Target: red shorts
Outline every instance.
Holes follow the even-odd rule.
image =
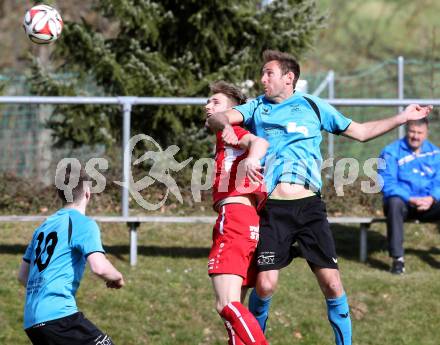
[[[219,208],[219,215],[213,230],[213,244],[209,255],[208,268],[208,274],[234,274],[243,277],[243,286],[247,286],[251,287],[255,286],[256,276],[257,271],[254,260],[254,254],[258,243],[259,235],[259,217],[254,207],[242,204],[227,204]]]

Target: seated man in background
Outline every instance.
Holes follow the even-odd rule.
[[[393,259],[391,273],[400,274],[405,272],[403,241],[404,237],[403,226],[405,219],[417,219],[423,222],[428,222],[440,220],[440,171],[440,149],[427,140],[428,134],[428,122],[427,117],[419,120],[407,122],[406,136],[390,144],[384,148],[380,156],[386,161],[386,168],[378,170],[384,181],[383,193],[384,199],[384,211],[387,218],[387,236],[389,255]]]

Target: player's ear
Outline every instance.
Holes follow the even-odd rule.
[[[293,85],[295,78],[295,74],[291,71],[290,71],[286,74],[287,78],[287,84],[289,85]]]
[[[91,190],[90,186],[91,182],[89,182],[84,184],[84,195],[87,201],[89,201],[91,197]]]

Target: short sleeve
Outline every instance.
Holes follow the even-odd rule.
[[[332,106],[326,102],[318,98],[314,98],[314,100],[317,105],[321,115],[321,125],[324,130],[331,133],[339,135],[346,130],[352,121],[343,115],[337,110]]]
[[[72,246],[76,249],[80,251],[85,257],[95,252],[105,252],[102,245],[100,233],[100,230],[96,222],[91,220],[81,226],[77,226],[74,222],[72,232]]]
[[[34,241],[32,238],[32,240],[28,245],[26,249],[25,253],[23,257],[23,261],[28,262],[26,263],[31,263],[32,259],[33,245]]]
[[[261,102],[262,101],[258,98],[250,101],[242,105],[240,105],[233,107],[233,108],[241,113],[243,117],[243,122],[246,127],[249,127],[256,109]]]

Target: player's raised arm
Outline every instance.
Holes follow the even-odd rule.
[[[246,175],[252,182],[257,183],[261,182],[263,176],[261,172],[262,167],[261,166],[260,161],[265,155],[270,144],[264,139],[249,133],[242,137],[238,143],[241,148],[248,150],[248,154],[246,159],[244,161],[244,166],[246,170]]]
[[[29,263],[23,260],[21,264],[17,278],[21,284],[25,287],[27,286],[27,284],[29,273]]]
[[[408,122],[408,121],[421,119],[427,116],[433,108],[431,105],[424,107],[416,104],[412,104],[407,106],[404,111],[392,117],[384,119],[362,123],[352,122],[342,134],[353,139],[363,142],[373,139],[395,128]]]
[[[243,118],[242,114],[238,111],[234,109],[231,109],[223,112],[215,113],[211,116],[208,117],[206,123],[209,128],[215,132],[222,129],[222,138],[225,143],[231,145],[238,145],[238,139],[231,125],[235,125],[243,123]]]
[[[237,125],[243,123],[243,117],[241,113],[237,110],[233,109],[231,109],[224,111],[215,113],[208,117],[206,121],[206,126],[215,132],[224,129],[228,125]]]
[[[125,285],[122,274],[113,266],[103,253],[99,252],[96,252],[91,254],[86,258],[90,266],[92,272],[98,276],[105,281],[106,281],[107,287],[111,288],[115,288],[119,289]]]

